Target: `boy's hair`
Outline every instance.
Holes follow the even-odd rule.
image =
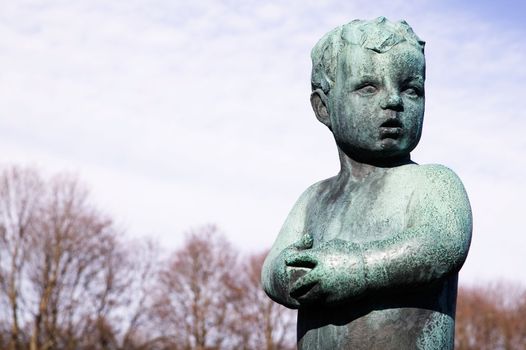
[[[369,21],[363,20],[355,20],[347,24],[338,27],[332,30],[323,36],[314,47],[311,52],[311,57],[313,65],[311,77],[311,84],[312,90],[321,89],[325,94],[329,93],[334,82],[339,55],[343,48],[349,45],[357,45],[363,48],[372,50],[379,53],[384,53],[396,45],[402,42],[407,42],[412,45],[423,53],[425,42],[418,38],[406,21],[392,22],[388,21],[385,17],[378,17],[377,19]]]

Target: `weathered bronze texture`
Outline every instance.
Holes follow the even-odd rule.
[[[405,21],[393,23],[382,17],[372,21],[356,20],[330,31],[316,45],[312,51],[313,66],[311,103],[316,116],[334,135],[342,168],[336,176],[314,184],[301,195],[285,222],[265,262],[262,275],[263,288],[274,301],[298,310],[298,348],[306,350],[337,349],[453,349],[455,310],[458,272],[466,259],[471,239],[472,221],[470,205],[462,183],[453,171],[441,165],[419,165],[410,160],[410,153],[418,144],[422,129],[425,95],[424,91],[425,71],[424,45]]]

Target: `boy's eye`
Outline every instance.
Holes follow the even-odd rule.
[[[369,95],[373,94],[377,92],[377,88],[374,86],[369,84],[359,87],[356,91],[361,95]]]
[[[405,94],[411,97],[416,97],[420,96],[420,91],[416,88],[412,87],[408,87],[402,92]]]

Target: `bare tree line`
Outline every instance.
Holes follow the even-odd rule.
[[[260,287],[260,274],[265,252],[248,255],[239,253],[212,225],[188,233],[184,245],[164,255],[156,244],[146,241],[134,241],[126,238],[109,216],[97,209],[91,201],[87,190],[75,177],[63,174],[48,178],[33,169],[12,166],[0,169],[0,349],[13,350],[83,349],[132,350],[220,350],[237,349],[274,350],[295,348],[295,312],[282,307],[268,299]],[[526,290],[522,286],[505,283],[486,287],[465,287],[460,289],[457,311],[456,348],[461,350],[482,349],[526,349]]]
[[[267,299],[259,285],[259,276],[264,253],[242,257],[212,225],[188,234],[184,245],[164,258],[160,258],[160,249],[152,242],[127,240],[108,216],[97,209],[90,200],[87,191],[75,177],[62,174],[47,179],[31,168],[9,167],[0,170],[0,349],[17,350],[80,349],[285,349],[294,347],[294,314]]]
[[[455,348],[459,350],[513,350],[526,349],[526,288],[518,283],[506,282],[501,281],[482,286],[465,286],[460,288],[457,306],[457,315]]]

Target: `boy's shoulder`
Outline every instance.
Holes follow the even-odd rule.
[[[389,169],[389,175],[395,177],[404,178],[419,182],[423,182],[431,184],[444,185],[451,182],[455,183],[460,181],[460,180],[453,170],[443,165],[437,164],[426,164],[422,165],[414,164],[410,164]]]
[[[298,200],[298,204],[303,202],[307,203],[311,200],[316,199],[319,194],[319,192],[329,187],[336,177],[331,177],[317,182],[309,186],[300,196]]]
[[[295,203],[291,213],[292,214],[296,212],[304,212],[307,207],[311,206],[313,202],[319,202],[321,194],[330,190],[333,186],[336,176],[335,176],[319,181],[311,185],[306,189],[303,192]]]
[[[397,183],[401,186],[408,186],[420,193],[424,194],[430,198],[435,197],[441,197],[453,195],[454,192],[463,196],[466,192],[460,179],[454,171],[444,165],[436,164],[428,164],[422,165],[412,164],[390,169],[390,181]]]

